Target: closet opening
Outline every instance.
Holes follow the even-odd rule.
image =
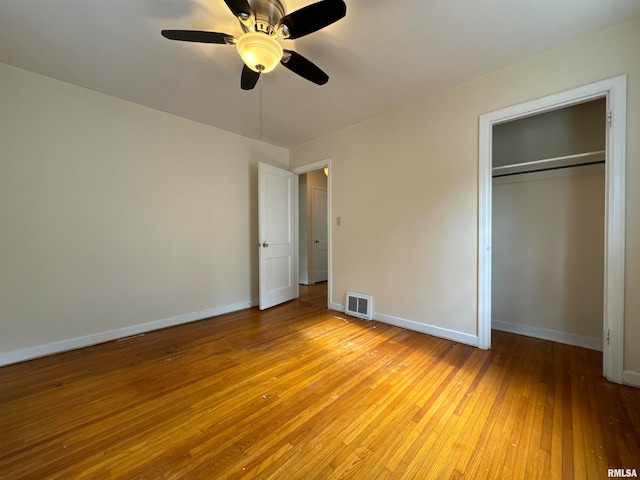
[[[607,112],[606,97],[596,99],[492,126],[492,227],[491,284],[492,328],[597,350],[603,351],[605,224],[605,175]]]
[[[296,168],[292,170],[297,176],[297,187],[296,191],[298,207],[296,211],[297,258],[296,272],[297,276],[296,289],[296,298],[300,298],[311,303],[323,303],[330,309],[332,303],[331,294],[331,179],[332,175],[331,160],[327,159],[322,161]]]

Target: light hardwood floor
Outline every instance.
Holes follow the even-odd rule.
[[[0,478],[13,480],[50,478],[205,479],[266,478],[282,479],[377,478],[436,479],[459,478],[478,479],[607,479],[607,468],[636,468],[640,475],[640,390],[605,382],[601,374],[601,353],[495,331],[493,350],[486,351],[375,322],[366,322],[327,310],[323,285],[304,289],[300,299],[264,312],[252,309],[136,337],[0,368]]]

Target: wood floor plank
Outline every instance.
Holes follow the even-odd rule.
[[[607,468],[640,468],[640,390],[609,383],[602,376],[602,353],[501,332],[493,332],[493,350],[486,351],[379,323],[355,319],[326,309],[326,291],[322,285],[301,288],[301,298],[263,312],[251,309],[87,348],[0,368],[0,479],[210,479],[325,479],[334,478],[425,479],[438,478],[607,479]]]

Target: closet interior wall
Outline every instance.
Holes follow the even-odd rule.
[[[589,102],[494,126],[493,134],[492,261],[492,327],[602,350],[604,267],[604,220],[605,174],[604,164],[606,104],[603,98]],[[515,164],[524,164],[523,172],[499,176],[497,172]],[[540,160],[564,158],[562,163]],[[537,167],[525,168],[530,161]]]

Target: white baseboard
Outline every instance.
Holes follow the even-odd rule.
[[[578,335],[566,332],[532,326],[516,324],[492,319],[492,328],[498,330],[556,342],[590,349],[599,351],[603,351],[603,343],[602,339]]]
[[[373,320],[410,330],[442,338],[477,347],[479,344],[479,340],[477,336],[468,334],[461,332],[410,320],[377,312],[373,312]],[[330,303],[330,309],[345,313],[345,306],[340,304]]]
[[[418,322],[393,316],[375,312],[374,315],[374,320],[426,334],[442,338],[477,347],[479,344],[479,340],[477,336],[468,334],[461,332]]]
[[[256,303],[247,301],[177,316],[145,323],[84,336],[7,352],[0,353],[0,366],[19,362],[98,344],[160,329],[204,319],[252,307]]]
[[[344,305],[332,302],[329,302],[329,308],[330,310],[339,311],[343,313],[345,312],[345,309]]]
[[[623,371],[623,382],[624,384],[640,388],[640,373],[631,371]]]

